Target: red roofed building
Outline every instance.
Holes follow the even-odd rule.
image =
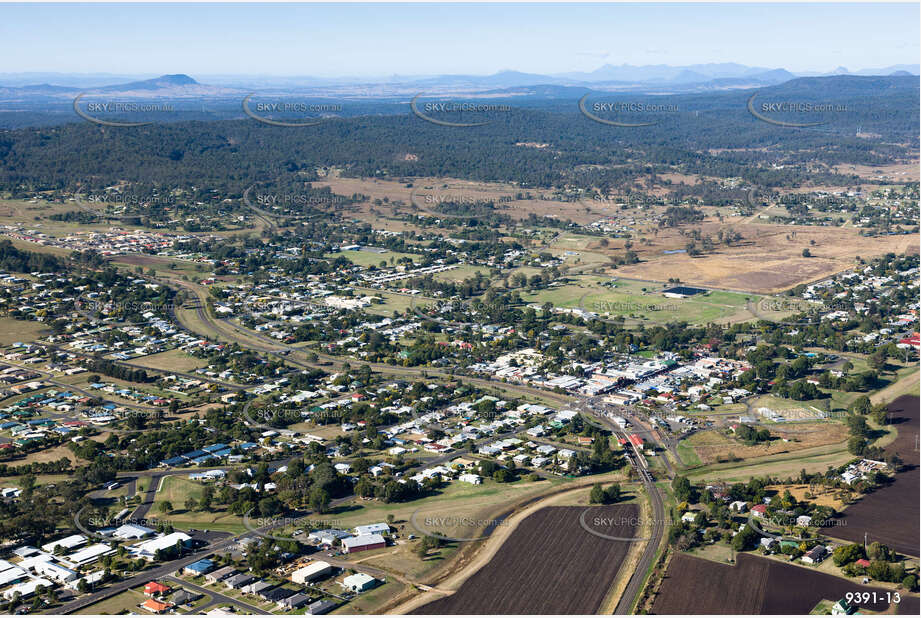
[[[154,613],[158,614],[163,613],[167,611],[173,607],[173,603],[163,602],[153,599],[147,599],[142,605],[143,608]]]
[[[854,563],[859,567],[866,568],[870,566],[870,561],[866,559],[859,559]]]
[[[767,509],[767,505],[759,504],[752,507],[751,510],[752,514],[757,517],[765,517]]]
[[[638,447],[642,448],[644,444],[642,438],[635,434],[631,434],[629,437],[632,444]]]
[[[144,594],[148,596],[152,596],[161,595],[166,593],[170,591],[170,587],[155,581],[151,581],[146,584],[144,588]]]

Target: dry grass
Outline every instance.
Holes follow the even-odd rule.
[[[19,320],[8,317],[0,317],[0,346],[5,346],[17,342],[29,342],[34,341],[42,337],[44,333],[50,332],[46,324],[40,322],[25,320]]]
[[[752,458],[802,450],[832,444],[838,444],[847,439],[847,428],[840,423],[823,422],[821,423],[798,423],[784,426],[772,425],[770,429],[772,435],[782,439],[776,439],[766,443],[749,446],[719,431],[709,430],[696,433],[686,440],[704,465],[725,461],[730,454],[745,460]]]
[[[845,504],[835,496],[840,492],[833,489],[826,491],[820,486],[814,486],[813,497],[807,499],[811,502],[821,506],[829,506],[840,512],[844,508]],[[789,490],[791,495],[799,501],[807,500],[805,494],[810,492],[809,485],[770,485],[765,489],[777,491],[780,495]]]
[[[686,284],[763,293],[776,293],[799,284],[824,278],[854,266],[856,255],[866,258],[889,253],[918,253],[917,241],[914,236],[863,237],[853,228],[827,228],[812,226],[785,226],[758,224],[704,222],[692,227],[715,239],[719,229],[731,227],[742,234],[744,239],[740,245],[720,248],[716,253],[694,258],[684,254],[663,254],[665,250],[683,249],[688,241],[674,229],[663,231],[648,245],[633,244],[642,262],[638,264],[620,267],[616,272],[622,276],[663,282],[677,275]],[[808,247],[813,257],[803,258],[801,252]]]

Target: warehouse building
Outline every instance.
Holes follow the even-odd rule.
[[[352,553],[386,547],[386,540],[379,534],[368,534],[342,539],[343,553]]]

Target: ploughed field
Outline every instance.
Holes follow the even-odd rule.
[[[810,568],[797,566],[746,554],[738,555],[736,566],[727,565],[679,553],[672,560],[653,607],[654,614],[808,614],[821,600],[836,601],[849,592],[877,592],[877,603],[860,604],[860,610],[883,611],[890,605],[884,600],[887,590],[860,585]],[[901,592],[901,601],[896,607],[896,614],[918,614],[919,599]]]
[[[885,448],[886,454],[896,453],[903,461],[906,469],[896,475],[892,483],[865,496],[855,504],[846,508],[831,528],[822,531],[831,537],[863,544],[865,532],[868,542],[878,541],[903,554],[918,556],[920,539],[919,526],[921,493],[919,489],[919,466],[921,462],[917,448],[919,428],[919,397],[905,395],[889,404],[891,423],[898,432],[896,440]]]
[[[464,582],[455,594],[427,604],[412,613],[419,614],[592,614],[598,611],[613,583],[632,542],[625,540],[613,540],[589,534],[580,524],[580,518],[593,530],[610,537],[636,538],[638,507],[632,504],[607,506],[587,507],[546,507],[524,519],[512,533],[488,564]]]

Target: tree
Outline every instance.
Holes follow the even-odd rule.
[[[869,397],[865,395],[861,395],[851,403],[848,410],[853,414],[867,415],[871,410],[871,403]]]
[[[596,483],[592,487],[589,500],[590,504],[600,504],[605,502],[605,493],[600,483]]]
[[[160,512],[168,514],[173,512],[174,508],[170,500],[164,500],[159,506]]]
[[[197,501],[194,497],[190,496],[185,500],[184,505],[186,511],[194,511],[198,505]]]
[[[842,566],[856,561],[857,560],[864,558],[864,554],[863,547],[859,544],[851,544],[849,545],[843,545],[835,549],[832,554],[834,564],[837,566]]]
[[[319,513],[325,513],[329,506],[331,498],[327,491],[320,487],[313,487],[310,492],[309,497],[309,501],[311,508]]]
[[[811,253],[809,249],[808,248],[804,248],[802,251],[802,257],[809,258],[807,257],[811,257]]]
[[[672,487],[675,497],[678,502],[686,502],[691,503],[696,502],[696,493],[694,489],[687,478],[682,476],[676,476],[672,483]]]
[[[747,524],[732,538],[731,546],[736,551],[746,551],[754,548],[761,536]]]
[[[893,552],[887,546],[877,542],[873,542],[867,547],[866,554],[868,559],[873,560],[880,560],[888,562],[893,560],[894,556]]]

